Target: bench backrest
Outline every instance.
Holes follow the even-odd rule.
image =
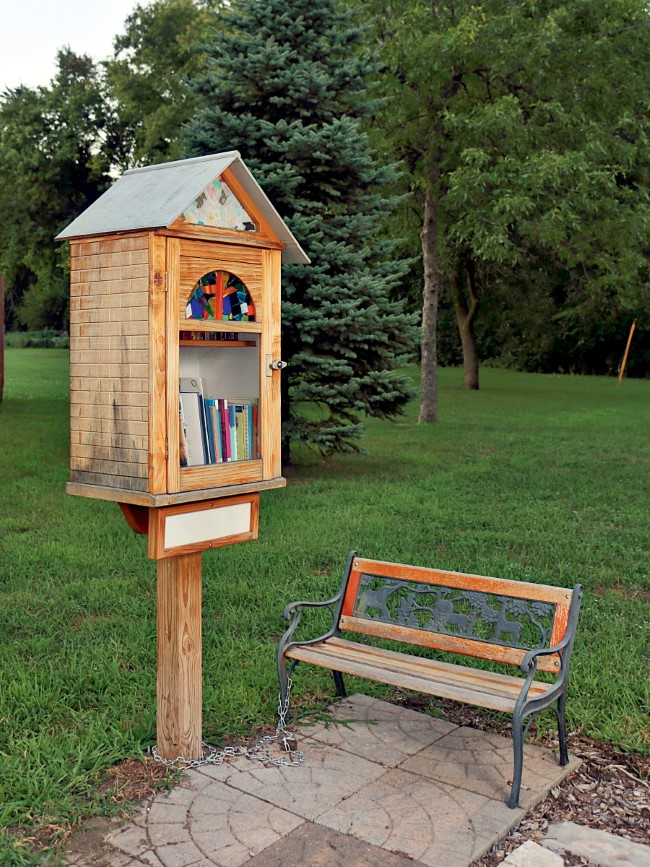
[[[341,604],[340,629],[506,663],[519,664],[528,649],[554,646],[565,637],[573,592],[569,589],[364,559],[356,556],[350,559],[350,568]],[[558,654],[539,657],[538,669],[557,672],[561,666]]]

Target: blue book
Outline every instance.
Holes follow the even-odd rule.
[[[209,398],[204,398],[205,419],[206,427],[206,435],[208,450],[208,459],[209,463],[216,463],[214,430],[211,408],[214,404],[214,400]]]
[[[234,405],[228,405],[229,429],[230,457],[230,460],[235,461],[240,459],[237,452],[236,421],[236,411]]]
[[[245,408],[247,409],[248,425],[247,429],[248,435],[248,440],[247,447],[248,457],[251,458],[255,457],[254,453],[253,444],[253,429],[254,425],[253,416],[253,406],[249,405]]]

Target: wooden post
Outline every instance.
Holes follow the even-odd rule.
[[[620,386],[624,373],[633,334],[635,330],[636,321],[633,321],[630,330],[619,374],[617,384],[617,386]]]
[[[198,760],[202,754],[202,666],[201,619],[202,553],[193,553],[159,560],[157,564],[158,589],[157,632],[157,752],[161,757],[172,760],[180,757],[187,760]]]

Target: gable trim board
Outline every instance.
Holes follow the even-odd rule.
[[[282,253],[282,263],[287,264],[309,264],[309,259],[243,161],[238,150],[201,157],[159,164],[127,171],[98,199],[59,234],[56,240],[63,240],[147,229],[170,228],[204,191],[206,187],[225,172],[232,175],[270,230],[285,247]]]

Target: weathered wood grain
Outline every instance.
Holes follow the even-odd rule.
[[[71,245],[71,344],[70,351],[71,479],[80,482],[92,479],[96,484],[133,488],[142,488],[143,469],[148,461],[148,430],[143,432],[142,424],[149,425],[148,277],[149,241],[145,232],[129,237],[73,241]]]
[[[507,713],[512,713],[516,699],[522,687],[523,679],[492,672],[485,672],[435,660],[418,658],[410,655],[335,638],[318,644],[290,646],[285,653],[289,657],[361,677]],[[547,691],[548,685],[536,680],[531,687],[530,696],[540,695]]]
[[[202,659],[201,604],[202,565],[200,552],[158,560],[157,569],[157,751],[163,758],[174,759],[180,756],[189,760],[196,760],[202,756]]]

